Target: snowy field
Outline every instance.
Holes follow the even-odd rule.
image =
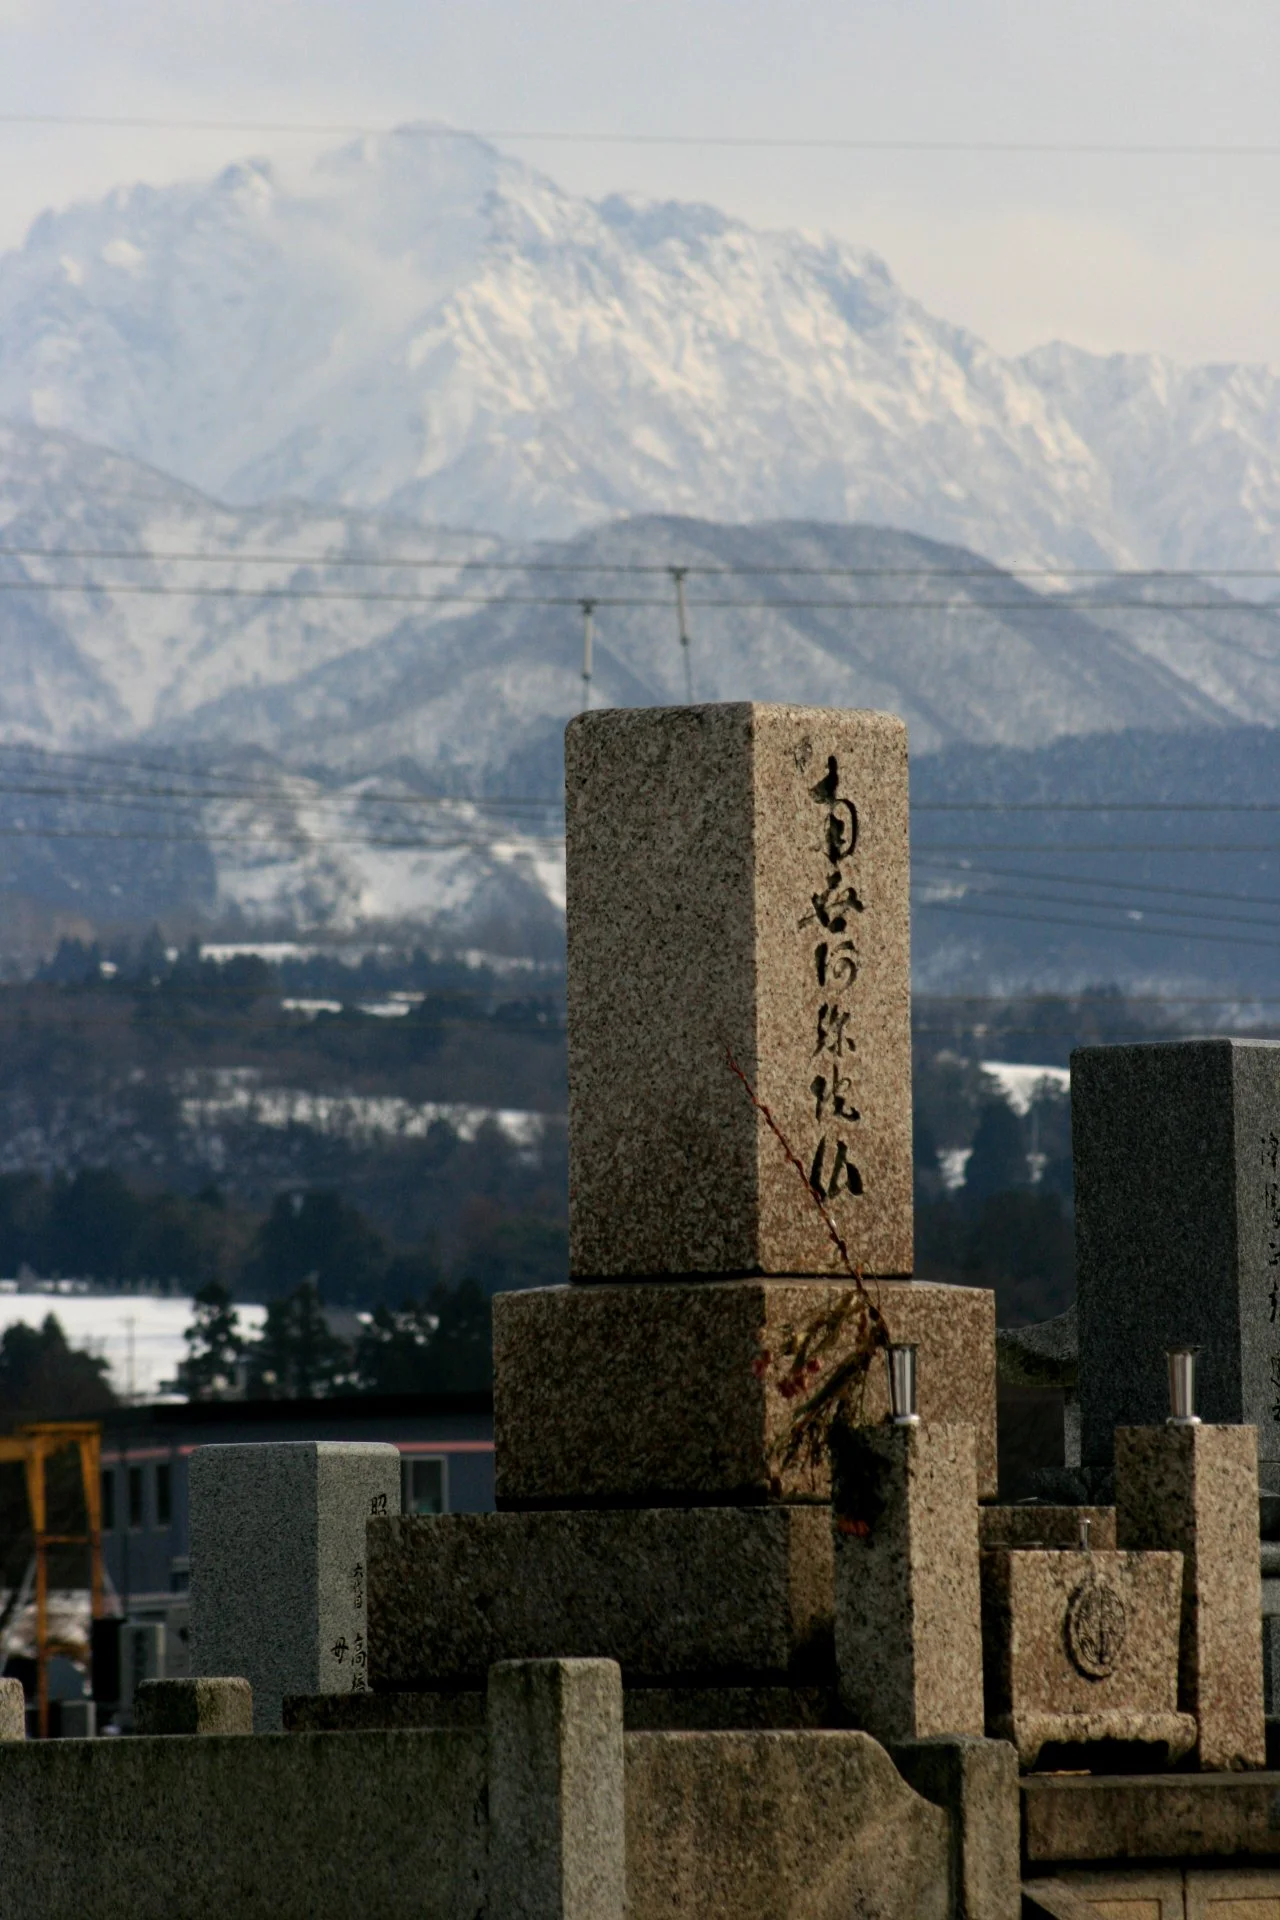
[[[48,1314],[55,1314],[71,1347],[86,1349],[107,1360],[112,1388],[123,1398],[150,1398],[168,1390],[186,1350],[183,1336],[193,1317],[190,1297],[80,1291],[73,1281],[38,1289],[14,1280],[0,1280],[0,1331],[21,1322],[37,1328]],[[265,1320],[265,1306],[247,1305],[238,1307],[242,1332],[256,1334]]]

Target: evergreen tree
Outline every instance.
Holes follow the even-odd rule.
[[[355,1206],[330,1189],[279,1194],[257,1234],[247,1272],[248,1281],[269,1298],[309,1282],[330,1301],[367,1298],[378,1292],[387,1263],[386,1242]]]
[[[9,1326],[0,1337],[0,1424],[11,1425],[33,1420],[89,1418],[116,1403],[109,1381],[106,1361],[83,1350],[70,1348],[58,1319],[50,1313],[38,1329],[21,1322]]]
[[[427,1299],[406,1299],[396,1311],[381,1303],[369,1318],[355,1348],[355,1375],[360,1391],[372,1394],[435,1393],[485,1390],[492,1382],[490,1298],[475,1281],[466,1281],[454,1288],[438,1285]]]
[[[968,1200],[983,1200],[993,1195],[1026,1187],[1029,1180],[1026,1144],[1021,1120],[1004,1098],[983,1102],[966,1169],[964,1188]]]
[[[236,1381],[237,1364],[245,1350],[245,1343],[229,1291],[216,1280],[200,1288],[195,1294],[193,1319],[184,1336],[188,1354],[177,1370],[178,1386],[193,1400],[216,1398],[232,1390]]]
[[[325,1397],[353,1386],[352,1355],[346,1343],[331,1332],[314,1279],[307,1279],[286,1296],[269,1304],[262,1336],[249,1350],[250,1391],[267,1397],[300,1399]]]

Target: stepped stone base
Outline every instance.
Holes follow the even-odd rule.
[[[624,1727],[629,1731],[754,1731],[835,1728],[846,1726],[833,1687],[634,1688],[623,1691]],[[299,1696],[287,1698],[283,1712],[286,1733],[481,1727],[485,1720],[485,1693],[478,1688],[457,1692],[410,1692]]]
[[[626,1684],[834,1682],[832,1521],[827,1507],[722,1508],[461,1515],[372,1519],[368,1526],[368,1630],[370,1682],[376,1692],[481,1686],[491,1664],[511,1659],[606,1658],[619,1662]]]
[[[494,1300],[495,1457],[497,1505],[508,1509],[817,1502],[829,1499],[829,1473],[800,1462],[784,1468],[782,1457],[794,1405],[777,1393],[777,1372],[788,1330],[803,1330],[849,1291],[832,1281],[798,1279],[704,1282],[683,1280],[572,1285],[502,1294]],[[894,1340],[918,1345],[918,1409],[924,1421],[972,1426],[975,1431],[979,1498],[994,1499],[997,1489],[994,1295],[989,1291],[910,1281],[867,1283]],[[865,1416],[870,1425],[888,1413],[887,1369],[877,1356],[868,1379]],[[829,1356],[833,1365],[844,1350],[838,1342]]]

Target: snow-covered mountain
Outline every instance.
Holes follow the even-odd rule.
[[[670,569],[685,568],[694,691],[699,699],[789,699],[890,708],[905,715],[917,753],[959,742],[1021,746],[1129,726],[1175,728],[1280,720],[1280,616],[1197,580],[1130,579],[1046,595],[967,550],[876,527],[787,522],[740,526],[658,516],[612,521],[560,542],[512,544],[488,535],[425,528],[386,516],[298,504],[229,509],[143,465],[56,433],[0,424],[0,741],[72,750],[142,741],[195,750],[257,748],[296,768],[346,780],[408,763],[431,788],[462,796],[556,792],[562,724],[581,705],[581,599],[594,599],[596,703],[678,703],[687,693]]]
[[[1280,561],[1280,382],[1264,368],[1178,368],[1148,355],[1102,359],[1057,347],[1009,361],[912,301],[879,259],[828,238],[756,231],[705,206],[581,199],[473,137],[421,129],[345,146],[296,179],[253,161],[189,186],[119,189],[100,202],[42,216],[21,248],[0,259],[0,414],[103,443],[241,505],[293,495],[336,506],[495,529],[509,536],[561,535],[621,513],[681,513],[728,521],[781,518],[882,522],[1017,562],[1130,563],[1215,569]]]

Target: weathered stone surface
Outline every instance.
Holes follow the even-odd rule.
[[[238,1677],[210,1677],[142,1681],[134,1694],[134,1725],[137,1735],[247,1735],[253,1732],[252,1693],[248,1681]]]
[[[923,1423],[862,1429],[842,1436],[835,1465],[835,1644],[840,1700],[855,1724],[883,1740],[911,1740],[939,1734],[983,1734],[983,1712],[977,1492],[972,1428]]]
[[[1226,1867],[1215,1869],[1188,1869],[1184,1876],[1185,1920],[1275,1920],[1280,1913],[1280,1868],[1257,1870]]]
[[[1275,1823],[1280,1774],[1259,1772],[1208,1774],[1171,1773],[1164,1774],[1095,1776],[1033,1775],[1022,1778],[1024,1861],[1029,1870],[1066,1862],[1224,1860],[1237,1856],[1280,1860],[1280,1827]]]
[[[1256,1424],[1264,1463],[1280,1460],[1280,1425],[1271,1416],[1277,1393],[1272,1367],[1280,1364],[1280,1321],[1273,1319],[1274,1256],[1280,1252],[1280,1048],[1275,1043],[1218,1039],[1077,1050],[1072,1056],[1072,1102],[1083,1460],[1093,1467],[1109,1467],[1115,1427],[1160,1425],[1169,1411],[1165,1349],[1198,1345],[1198,1411],[1208,1422]]]
[[[23,1741],[26,1737],[25,1708],[25,1696],[21,1681],[13,1677],[0,1678],[0,1741]]]
[[[244,1675],[252,1685],[255,1732],[279,1731],[284,1694],[359,1690],[367,1683],[365,1525],[371,1514],[399,1512],[401,1459],[395,1446],[369,1443],[296,1442],[199,1447],[189,1464],[191,1568],[190,1619],[192,1672],[197,1676]]]
[[[1199,1425],[1189,1427],[1121,1428],[1115,1436],[1118,1538],[1125,1548],[1178,1550],[1185,1558],[1179,1674],[1179,1706],[1198,1720],[1198,1764],[1207,1770],[1265,1766],[1256,1433],[1252,1427]]]
[[[953,1920],[1021,1920],[1020,1817],[1017,1757],[1006,1742],[958,1736],[892,1743],[889,1750],[902,1776],[916,1792],[947,1811],[951,1821]]]
[[[487,1911],[508,1920],[624,1920],[627,1904],[626,1840],[621,1673],[615,1662],[604,1660],[542,1660],[496,1664],[489,1674],[487,1699],[490,1839]]]
[[[846,1726],[834,1683],[829,1686],[761,1686],[629,1688],[624,1692],[624,1723],[628,1731],[676,1730],[695,1731],[815,1729]]]
[[[320,1915],[378,1916],[378,1920],[472,1920],[483,1909],[486,1877],[485,1738],[483,1732],[306,1735],[289,1738],[178,1738],[35,1742],[0,1746],[0,1819],[4,1864],[3,1909],[7,1920],[205,1920],[310,1920]]]
[[[1093,1551],[1114,1551],[1116,1546],[1116,1519],[1114,1507],[1017,1505],[993,1505],[982,1506],[979,1515],[980,1538],[983,1549],[999,1547],[1073,1549],[1079,1548],[1081,1521],[1089,1521],[1088,1545]]]
[[[691,708],[618,710],[581,714],[566,729],[571,1274],[583,1278],[695,1274],[831,1274],[833,1246],[791,1167],[726,1062],[730,1050],[826,1194],[854,1260],[872,1275],[912,1272],[907,741],[902,720],[878,713],[734,704]]]
[[[478,1728],[485,1724],[485,1693],[478,1688],[460,1690],[302,1695],[287,1696],[283,1704],[283,1724],[285,1733],[351,1732],[364,1730]]]
[[[862,1732],[638,1733],[626,1736],[629,1920],[721,1920],[845,1920],[948,1920],[950,1838],[947,1814],[908,1788],[882,1747]]]
[[[1060,1875],[1040,1876],[1024,1883],[1028,1920],[1110,1920],[1187,1920],[1183,1872],[1179,1870],[1117,1869],[1099,1872],[1073,1871]],[[1232,1914],[1229,1920],[1256,1920],[1252,1914]],[[1227,1916],[1217,1914],[1213,1920],[1227,1920]]]
[[[496,1661],[558,1657],[618,1660],[628,1683],[665,1680],[829,1680],[832,1675],[832,1550],[829,1511],[823,1507],[509,1513],[377,1520],[368,1529],[370,1673],[375,1690],[479,1684]]]
[[[829,1476],[800,1462],[784,1469],[781,1459],[793,1407],[779,1393],[762,1356],[780,1356],[789,1328],[804,1328],[848,1289],[810,1282],[733,1282],[545,1288],[498,1295],[494,1302],[495,1464],[499,1507],[826,1500]],[[919,1409],[924,1420],[968,1425],[975,1429],[979,1496],[994,1497],[997,1485],[994,1295],[983,1290],[918,1282],[883,1283],[871,1289],[894,1340],[917,1344]],[[888,1411],[887,1370],[877,1361],[869,1377],[865,1418],[878,1423]],[[836,1365],[848,1349],[837,1341],[829,1358]]]
[[[1033,1765],[1045,1743],[1091,1744],[1104,1739],[1164,1746],[1170,1759],[1188,1751],[1197,1738],[1194,1719],[1178,1710],[1178,1653],[1183,1563],[1178,1552],[1122,1553],[994,1549],[982,1554],[984,1677],[988,1732],[1013,1742],[1024,1765]]]
[[[843,1727],[834,1681],[830,1686],[683,1686],[626,1688],[623,1697],[623,1718],[626,1731],[678,1730],[703,1731]],[[478,1727],[485,1723],[485,1693],[477,1689],[288,1697],[283,1705],[286,1732],[349,1731],[378,1728]]]

